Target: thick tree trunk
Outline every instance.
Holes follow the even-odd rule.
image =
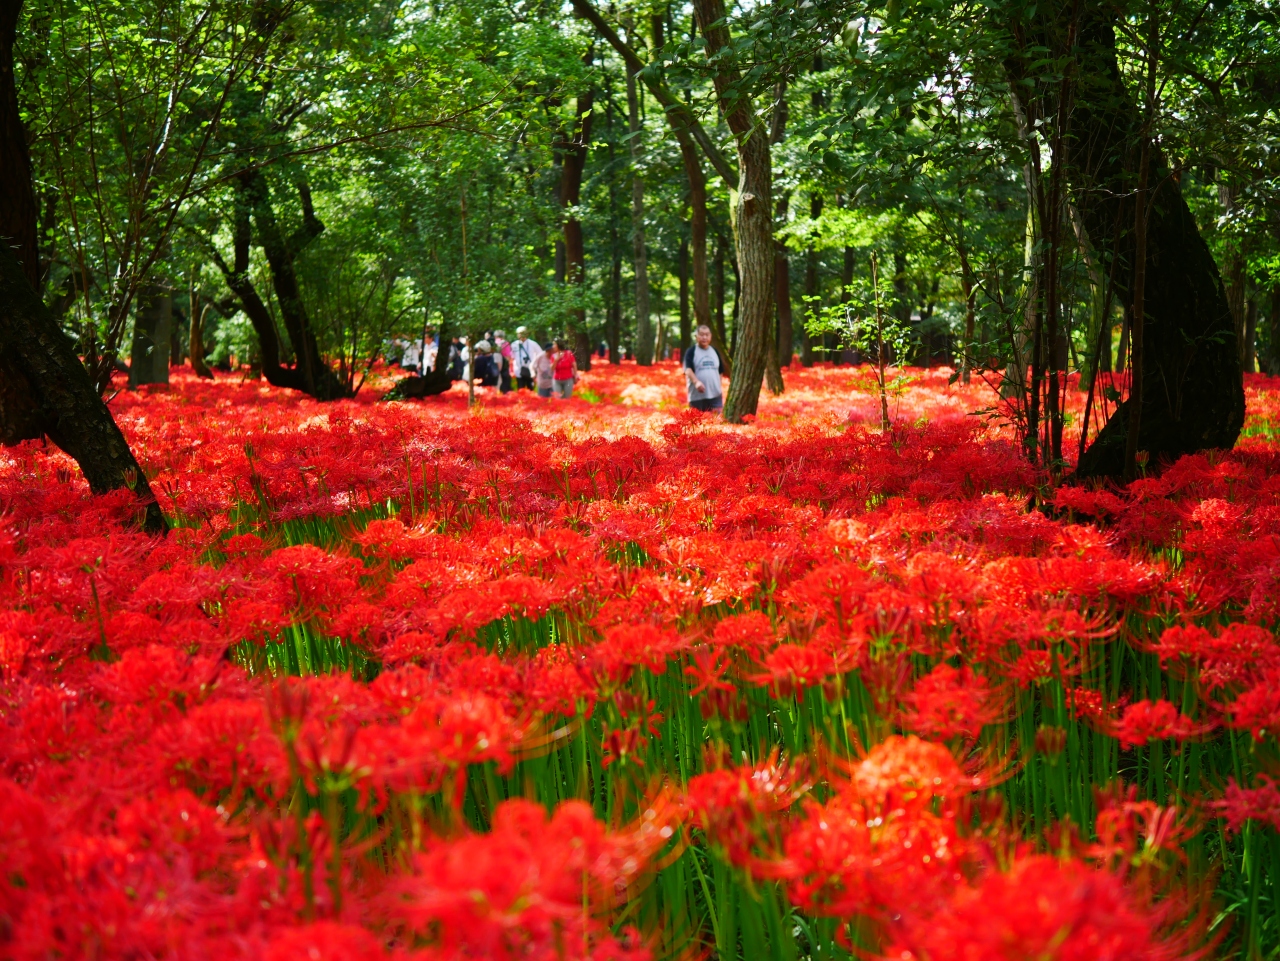
[[[12,51],[22,0],[0,0],[0,238],[0,313],[0,441],[9,444],[46,435],[78,462],[91,491],[99,494],[126,487],[134,490],[143,512],[142,527],[150,533],[164,533],[168,527],[143,472],[67,336],[45,307],[38,292],[39,277],[36,208],[25,136],[19,114],[13,71]]]
[[[14,386],[29,391],[43,432],[77,461],[93,493],[102,493],[128,486],[135,492],[145,513],[142,524],[149,533],[164,533],[168,528],[143,472],[68,339],[49,314],[18,263],[7,249],[0,248],[0,354],[9,360],[21,379],[15,382],[5,381],[5,400]],[[10,435],[4,423],[6,444],[23,438]]]
[[[562,143],[563,156],[561,173],[560,200],[562,207],[573,210],[580,202],[580,191],[589,148],[592,111],[594,92],[589,89],[577,99],[574,131]],[[564,283],[581,286],[585,279],[585,257],[584,240],[581,221],[575,216],[565,218],[563,229],[563,242],[565,270]],[[575,344],[575,352],[580,369],[589,370],[591,361],[589,336],[586,330],[585,308],[580,306],[571,311],[570,325]]]
[[[17,22],[23,5],[22,0],[0,0],[0,244],[12,251],[33,290],[39,290],[40,276],[37,243],[37,208],[31,181],[28,148],[17,99],[12,54]],[[43,436],[42,415],[31,387],[15,357],[0,355],[0,431],[6,444]]]
[[[1240,344],[1218,268],[1197,227],[1178,184],[1154,149],[1148,167],[1146,238],[1142,364],[1142,407],[1136,449],[1148,452],[1151,467],[1195,451],[1233,446],[1245,419]],[[1107,261],[1115,257],[1115,288],[1119,303],[1133,303],[1136,240],[1132,210],[1141,117],[1121,78],[1116,57],[1113,8],[1090,0],[1084,4],[1078,43],[1080,80],[1065,146],[1064,170],[1091,241]],[[1123,476],[1129,416],[1128,401],[1123,402],[1079,461],[1078,477]]]
[[[725,421],[736,422],[756,413],[761,385],[771,360],[776,361],[773,325],[774,255],[772,229],[773,220],[771,156],[766,132],[749,100],[745,99],[726,24],[723,0],[694,0],[694,9],[712,68],[720,109],[735,138],[739,163],[739,181],[735,229],[740,287],[738,308],[739,320],[735,330],[734,370],[724,408]],[[776,386],[781,390],[781,378],[779,373]]]
[[[172,329],[172,291],[158,284],[148,284],[138,293],[131,351],[130,374],[129,382],[131,387],[149,384],[168,384],[169,378],[170,344]]]
[[[626,92],[628,107],[628,128],[630,135],[629,145],[633,167],[631,205],[631,226],[632,230],[634,291],[636,326],[636,362],[642,366],[652,365],[654,358],[654,335],[650,315],[650,301],[645,234],[644,184],[638,167],[642,158],[640,106],[636,78],[629,71],[626,80]]]

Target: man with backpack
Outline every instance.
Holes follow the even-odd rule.
[[[723,406],[722,376],[726,373],[725,365],[718,351],[712,344],[712,335],[709,327],[702,325],[696,329],[696,343],[686,351],[683,360],[683,368],[688,394],[688,401],[691,408],[708,412],[721,410]]]

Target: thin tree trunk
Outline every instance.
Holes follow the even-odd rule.
[[[200,378],[212,378],[212,374],[205,361],[205,352],[203,336],[206,313],[213,304],[202,305],[199,291],[196,285],[196,269],[193,264],[192,270],[191,285],[189,289],[189,318],[188,349],[193,371]]]
[[[785,244],[779,240],[775,244],[775,297],[777,316],[777,341],[779,367],[790,368],[793,359],[794,347],[793,315],[790,291],[790,264]],[[779,223],[786,223],[788,202],[785,196],[778,201],[777,219]]]
[[[203,336],[208,313],[212,308],[213,304],[204,304],[198,312],[193,308],[191,316],[189,340],[190,356],[193,371],[198,377],[212,379],[213,375],[204,358],[205,350]],[[193,296],[193,305],[197,300]]]
[[[650,302],[645,235],[644,183],[640,173],[640,165],[643,155],[641,140],[642,130],[638,89],[635,76],[628,71],[626,82],[628,109],[628,128],[631,135],[629,142],[633,169],[631,206],[636,323],[636,362],[642,366],[652,365],[654,357],[654,336],[650,316]]]
[[[607,340],[609,352],[609,363],[615,365],[620,363],[621,318],[622,256],[615,208],[611,203],[611,210],[615,214],[611,219],[611,262]]]
[[[818,299],[820,292],[818,255],[816,248],[811,245],[805,252],[804,314],[805,318],[804,328],[806,332],[802,344],[801,362],[804,367],[811,367],[815,360],[812,342],[812,335],[808,333],[811,318],[819,311]],[[815,191],[810,198],[810,219],[816,221],[821,215],[824,205],[824,197]],[[823,346],[827,345],[827,335],[823,335]]]
[[[691,322],[689,244],[687,239],[682,238],[678,254],[678,271],[680,320],[679,333],[680,338],[679,347],[682,354],[687,350],[691,342],[692,327]]]
[[[574,129],[562,145],[563,155],[560,200],[562,207],[569,210],[576,209],[580,202],[580,192],[589,146],[594,91],[590,89],[577,98]],[[563,239],[565,266],[564,283],[581,287],[585,279],[585,254],[582,224],[576,216],[570,215],[564,220]],[[571,313],[570,323],[579,368],[586,371],[590,368],[590,341],[586,326],[585,308],[579,305]]]
[[[775,276],[776,343],[777,363],[780,368],[789,368],[792,362],[793,350],[793,318],[790,294],[790,269],[788,253],[785,243],[776,239],[774,264]],[[785,78],[776,85],[770,142],[779,145],[784,142],[789,113],[786,94],[787,84]],[[777,201],[775,220],[778,228],[785,227],[788,217],[789,197],[785,192]]]
[[[760,389],[771,358],[776,358],[773,333],[774,256],[772,230],[773,217],[771,156],[766,134],[751,104],[741,92],[742,85],[725,20],[723,0],[694,0],[694,10],[704,39],[722,115],[735,137],[739,164],[739,182],[735,231],[740,282],[739,321],[735,328],[734,370],[724,408],[724,420],[735,423],[757,412]],[[781,390],[781,378],[779,373],[777,387]]]
[[[1267,371],[1273,375],[1280,374],[1280,282],[1272,286],[1270,294],[1269,328],[1270,334],[1270,354]]]

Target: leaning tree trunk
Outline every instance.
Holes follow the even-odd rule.
[[[14,85],[12,50],[22,0],[0,0],[0,237],[7,238],[0,246],[0,441],[9,444],[46,435],[77,461],[92,491],[99,494],[126,487],[135,491],[144,512],[141,525],[150,533],[164,533],[168,527],[143,472],[63,330],[44,305],[39,294],[36,213],[29,158]]]
[[[740,164],[735,228],[739,275],[738,323],[735,332],[734,370],[724,408],[725,421],[736,422],[756,413],[761,386],[772,359],[774,387],[781,390],[781,375],[777,373],[773,321],[774,268],[772,176],[769,136],[742,90],[743,82],[734,58],[722,0],[694,0],[694,10],[705,41],[720,109],[735,139]]]
[[[287,238],[282,232],[276,219],[266,179],[258,169],[244,175],[246,198],[251,206],[258,241],[269,264],[276,300],[293,348],[303,391],[320,400],[332,400],[350,396],[350,390],[323,359],[302,298],[295,265],[297,255],[325,229],[314,213],[309,189],[301,183],[298,188],[303,214],[303,224]]]
[[[1175,179],[1156,150],[1151,150],[1147,173],[1145,281],[1141,298],[1134,296],[1136,233],[1133,209],[1142,119],[1134,100],[1125,87],[1117,64],[1113,8],[1090,0],[1083,4],[1077,43],[1079,84],[1065,141],[1064,172],[1089,236],[1108,267],[1114,261],[1114,286],[1119,303],[1143,303],[1142,404],[1136,449],[1147,453],[1153,466],[1199,450],[1233,447],[1243,424],[1244,400],[1238,336],[1219,272]],[[1123,401],[1078,462],[1077,477],[1123,477],[1130,401]],[[1067,3],[1059,21],[1066,25],[1072,13]],[[1051,49],[1067,46],[1059,40]],[[1064,26],[1056,36],[1068,35]]]

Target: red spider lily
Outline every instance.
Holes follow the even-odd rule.
[[[903,701],[909,712],[902,718],[905,725],[927,737],[947,739],[958,736],[976,737],[985,725],[999,721],[1006,713],[1005,697],[1000,692],[992,689],[986,677],[976,673],[966,665],[954,668],[944,663],[936,666],[930,673],[919,680]]]
[[[1228,830],[1234,833],[1241,831],[1246,821],[1251,819],[1280,831],[1280,789],[1273,778],[1265,774],[1259,774],[1256,779],[1256,787],[1246,788],[1239,785],[1234,778],[1230,779],[1222,798],[1209,804],[1210,809],[1226,819]]]
[[[1126,886],[1121,877],[1075,860],[1062,860],[1045,854],[1019,858],[1008,871],[990,871],[975,886],[962,885],[941,909],[917,915],[908,912],[894,930],[894,941],[882,957],[905,961],[1018,961],[1029,958],[1057,961],[1121,961],[1126,958],[1153,961],[1194,957],[1183,938],[1166,932],[1178,918],[1176,904],[1152,905]]]
[[[438,842],[414,859],[412,873],[390,884],[380,909],[390,923],[428,940],[437,958],[470,957],[552,959],[566,958],[643,959],[649,955],[631,933],[615,938],[599,913],[640,879],[653,856],[674,835],[661,804],[643,828],[611,833],[593,817],[587,804],[565,802],[549,820],[543,807],[526,801],[507,801],[496,809],[491,833]]]
[[[1213,722],[1196,722],[1180,713],[1174,704],[1166,700],[1155,701],[1145,700],[1127,705],[1121,718],[1110,726],[1110,731],[1124,746],[1145,744],[1151,739],[1173,739],[1184,741],[1202,736],[1218,726]]]
[[[812,786],[803,762],[793,763],[774,750],[767,759],[757,764],[726,768],[699,775],[690,780],[685,802],[695,821],[733,864],[747,868],[754,874],[765,877],[786,877],[791,869],[782,857],[781,818]]]

